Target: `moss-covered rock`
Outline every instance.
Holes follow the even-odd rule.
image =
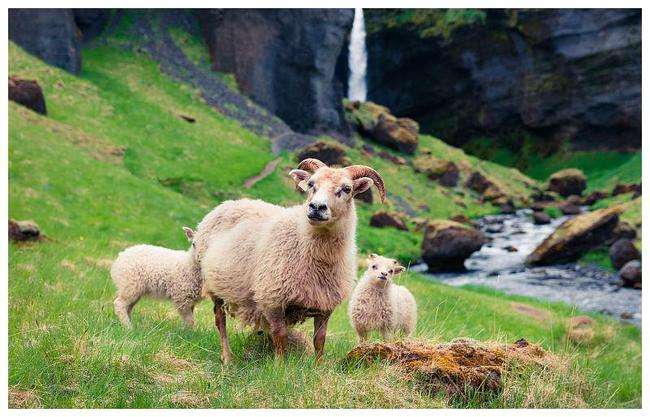
[[[426,174],[429,179],[436,180],[442,185],[448,187],[455,187],[459,181],[460,171],[457,165],[453,162],[434,157],[434,156],[425,154],[418,157],[413,160],[413,166],[416,172],[421,172]]]
[[[568,168],[557,172],[551,175],[549,179],[548,190],[551,191],[556,192],[564,197],[568,197],[572,195],[581,195],[587,186],[587,178],[581,170],[573,168]]]
[[[474,252],[480,249],[483,244],[486,240],[485,236],[482,232],[463,224],[448,220],[433,220],[427,224],[422,245],[422,257],[425,263],[428,265],[429,271],[461,271],[465,269],[464,264],[465,260]]]

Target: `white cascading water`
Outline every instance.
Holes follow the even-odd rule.
[[[367,93],[366,79],[367,59],[366,45],[365,40],[366,36],[363,9],[361,8],[355,8],[355,13],[350,40],[348,62],[349,67],[348,96],[349,100],[361,101],[365,101]]]

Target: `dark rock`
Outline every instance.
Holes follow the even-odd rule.
[[[111,12],[109,9],[96,9],[89,8],[85,9],[73,9],[74,21],[82,35],[83,41],[86,42],[95,38],[100,35],[110,20]]]
[[[550,216],[546,213],[542,211],[538,211],[540,212],[534,212],[533,215],[533,223],[537,225],[543,225],[548,224],[552,221],[551,220]]]
[[[406,165],[407,163],[406,159],[400,156],[394,155],[391,153],[384,150],[381,150],[377,155],[381,158],[389,161],[396,165]]]
[[[451,26],[445,9],[421,11],[368,10],[366,14],[368,57],[368,95],[375,101],[391,108],[396,115],[407,115],[421,122],[423,132],[435,134],[454,145],[461,145],[472,139],[483,137],[510,138],[513,131],[533,138],[534,145],[544,151],[560,149],[565,141],[574,148],[641,149],[641,11],[637,9],[493,9],[477,11],[478,18]],[[512,145],[504,139],[502,144]],[[523,146],[523,140],[515,146]]]
[[[28,52],[38,57],[46,62],[75,74],[79,73],[81,69],[81,48],[80,37],[74,21],[74,16],[71,9],[9,9],[9,38]]]
[[[361,135],[365,136],[393,149],[409,154],[413,154],[417,148],[419,141],[418,133],[419,131],[419,125],[413,120],[405,118],[398,118],[392,115],[389,109],[371,102],[346,101],[344,105],[346,118],[356,129]]]
[[[494,184],[484,176],[484,175],[477,171],[474,171],[467,180],[465,184],[466,187],[482,195],[489,187]]]
[[[14,76],[9,77],[8,86],[8,95],[10,100],[22,105],[36,112],[44,115],[47,114],[44,96],[40,85],[34,80],[24,80]]]
[[[619,220],[619,215],[623,208],[615,206],[578,215],[566,221],[561,225],[536,248],[526,259],[526,264],[536,266],[575,262],[586,252],[603,244],[611,235]]]
[[[596,203],[596,202],[608,197],[607,193],[606,193],[602,191],[593,191],[593,192],[586,196],[583,200],[583,205],[588,205],[590,206]]]
[[[623,266],[619,272],[619,276],[621,280],[621,284],[626,287],[629,287],[641,289],[642,283],[642,272],[641,268],[642,266],[640,260],[633,260],[628,262]]]
[[[338,165],[343,166],[348,164],[345,148],[341,145],[333,142],[318,141],[307,146],[298,152],[296,160],[299,162],[307,158],[315,158],[320,160],[329,166]]]
[[[375,151],[373,147],[370,145],[366,143],[365,142],[362,146],[362,152],[367,156],[373,156],[375,155]]]
[[[343,98],[343,86],[335,78],[335,68],[351,29],[354,12],[350,9],[212,9],[199,12],[199,17],[215,70],[234,74],[241,91],[287,123],[293,130],[304,133],[348,132],[340,104]]]
[[[431,272],[446,271],[461,271],[465,269],[464,264],[465,260],[474,252],[480,249],[486,241],[485,235],[481,232],[458,223],[449,221],[433,221],[428,224],[424,234],[422,246],[422,257]]]
[[[586,178],[582,172],[578,169],[568,168],[554,173],[549,179],[548,189],[557,193],[564,197],[568,197],[572,195],[580,196],[586,187]]]
[[[495,223],[493,224],[489,224],[484,229],[486,233],[499,233],[503,232],[505,226],[501,223]]]
[[[581,213],[581,211],[580,207],[572,204],[566,204],[560,205],[560,209],[564,215],[576,215],[580,213]]]
[[[534,202],[530,207],[534,212],[541,212],[545,210],[546,205],[543,204],[538,202]]]
[[[189,123],[195,123],[196,121],[196,119],[194,117],[182,114],[180,114],[179,117]]]
[[[509,203],[504,203],[506,204],[501,204],[499,208],[501,214],[514,214],[516,211],[514,205]]]
[[[612,237],[605,243],[611,245],[616,241],[620,239],[625,239],[634,240],[637,236],[637,232],[635,228],[627,222],[623,221],[619,221],[619,222],[612,232]]]
[[[612,192],[612,196],[616,196],[622,194],[631,193],[635,193],[641,194],[641,184],[635,184],[631,183],[633,184],[617,184],[614,188]]]
[[[518,250],[517,248],[511,245],[504,247],[503,249],[509,252],[517,252]]]
[[[641,258],[641,254],[632,241],[628,239],[619,239],[610,247],[609,252],[610,257],[612,264],[614,268],[619,269],[623,267],[627,262],[634,260],[638,260]]]
[[[388,227],[393,227],[399,230],[408,231],[408,228],[404,222],[399,215],[393,213],[389,213],[384,211],[380,211],[372,215],[370,222],[370,226],[381,228]]]
[[[537,192],[532,194],[531,197],[535,202],[552,202],[556,200],[555,196],[553,194],[542,192],[544,191],[539,191]]]
[[[37,224],[31,220],[23,221],[17,221],[10,218],[8,225],[8,234],[9,240],[18,241],[32,241],[41,239],[41,235],[40,230]]]

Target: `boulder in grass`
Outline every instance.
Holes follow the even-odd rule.
[[[493,183],[485,177],[481,172],[475,171],[470,175],[465,184],[466,187],[482,195],[489,187],[493,185]]]
[[[619,276],[621,281],[621,285],[628,287],[640,289],[642,288],[642,272],[641,268],[642,266],[640,260],[633,260],[628,262],[623,266],[619,272]]]
[[[411,119],[405,118],[398,118],[391,114],[389,109],[383,106],[370,102],[346,101],[344,106],[346,118],[359,132],[362,135],[391,148],[409,154],[413,154],[417,148],[419,143],[419,127],[418,123]]]
[[[428,265],[429,271],[439,272],[446,271],[465,271],[464,262],[471,254],[480,249],[487,240],[485,235],[480,231],[457,222],[445,220],[435,220],[428,223],[424,233],[424,238],[422,244],[422,257],[425,263]]]
[[[550,224],[551,222],[551,217],[546,213],[542,211],[538,211],[540,212],[534,212],[533,215],[533,223],[537,225],[541,225]]]
[[[39,226],[34,222],[30,220],[22,221],[17,221],[10,218],[8,225],[8,234],[9,240],[16,241],[31,241],[40,240],[42,236],[40,232]]]
[[[582,200],[582,204],[584,205],[588,205],[590,206],[596,203],[596,202],[608,197],[608,194],[602,191],[594,191],[588,195]]]
[[[628,193],[634,193],[640,195],[641,193],[641,184],[633,184],[635,183],[626,184],[618,183],[614,188],[612,192],[612,196],[615,196]]]
[[[402,219],[398,214],[381,211],[374,214],[373,215],[370,220],[370,226],[381,228],[387,227],[391,227],[395,228],[399,230],[408,231],[408,228]]]
[[[556,192],[565,198],[573,195],[581,196],[587,185],[586,178],[582,171],[574,168],[568,168],[554,173],[549,179],[548,191]]]
[[[8,85],[8,99],[39,113],[45,115],[47,114],[45,101],[42,89],[36,80],[26,80],[13,76],[9,78]]]
[[[454,187],[457,185],[460,175],[460,171],[457,165],[453,162],[437,158],[431,155],[424,155],[415,159],[413,162],[414,169],[418,172],[426,174],[429,179],[438,181],[442,185],[446,187]]]
[[[561,212],[566,215],[576,215],[581,213],[581,210],[579,206],[573,204],[567,203],[566,203],[560,206],[560,208]]]
[[[313,158],[318,159],[329,166],[337,165],[341,166],[348,165],[348,160],[346,156],[346,151],[344,147],[338,143],[321,141],[317,141],[305,147],[298,152],[296,158],[298,162],[308,158]]]
[[[628,239],[618,239],[610,248],[609,253],[612,264],[614,268],[619,269],[623,267],[628,262],[633,260],[637,260],[641,258],[641,254],[632,241]]]
[[[526,265],[550,265],[577,261],[584,253],[605,243],[612,235],[614,229],[619,221],[619,215],[623,209],[619,206],[612,207],[581,214],[566,221],[561,225],[536,248],[526,259]]]

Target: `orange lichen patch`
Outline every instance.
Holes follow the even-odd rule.
[[[551,319],[552,317],[551,313],[546,310],[542,310],[528,305],[514,302],[513,301],[510,305],[512,309],[521,314],[535,319],[541,322],[545,322]]]
[[[577,344],[585,344],[590,342],[595,338],[594,320],[586,316],[576,316],[570,318],[567,323],[567,329],[566,338],[570,341]]]
[[[556,364],[556,358],[539,347],[522,339],[512,344],[483,343],[467,339],[459,339],[448,343],[435,345],[422,342],[369,343],[360,344],[348,353],[347,359],[368,362],[380,359],[396,365],[406,373],[407,378],[414,378],[423,383],[421,387],[426,391],[434,393],[442,391],[451,396],[464,396],[468,387],[482,392],[499,392],[502,387],[501,376],[507,370],[522,366],[547,366]]]
[[[34,390],[21,390],[17,388],[13,387],[9,387],[8,398],[9,408],[36,408],[40,407],[40,399]]]

